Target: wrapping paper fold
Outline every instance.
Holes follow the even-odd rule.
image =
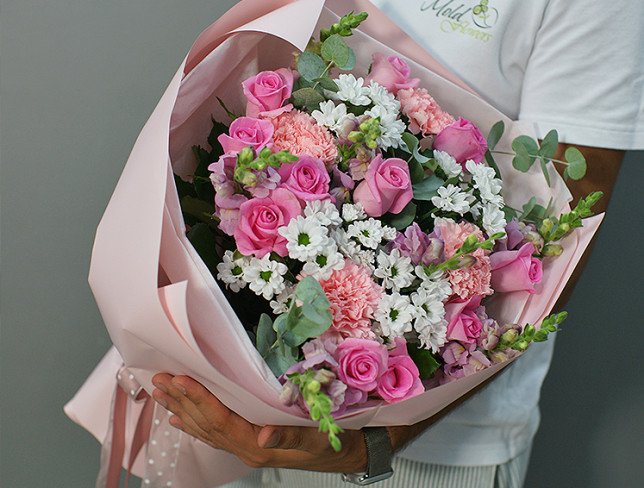
[[[469,118],[485,132],[498,120],[504,120],[507,130],[498,148],[506,151],[517,134],[535,135],[532,128],[513,122],[479,98],[367,1],[279,0],[244,0],[200,35],[140,134],[98,228],[92,256],[89,281],[115,348],[110,350],[65,409],[66,413],[100,440],[105,438],[111,418],[110,405],[119,368],[125,364],[145,390],[152,392],[151,377],[161,371],[192,376],[206,386],[227,406],[255,424],[312,425],[296,407],[285,407],[278,399],[280,385],[256,350],[216,282],[186,238],[172,172],[188,178],[194,168],[190,146],[205,143],[211,115],[225,121],[215,97],[224,98],[234,111],[242,112],[240,81],[259,70],[289,65],[294,49],[304,49],[313,32],[350,10],[367,10],[371,17],[349,41],[358,56],[358,66],[368,67],[372,52],[396,53],[408,59],[413,73],[447,111]],[[537,322],[548,314],[601,221],[601,216],[586,221],[584,228],[566,239],[564,255],[545,262],[543,282],[535,295],[524,293],[509,294],[491,304],[495,318],[516,322]],[[433,415],[507,365],[501,364],[398,404],[373,407],[349,414],[339,422],[344,428],[360,428],[366,425],[412,424]],[[232,456],[182,436],[173,487],[214,486],[243,475],[246,468]],[[508,190],[504,193],[509,204],[518,207],[532,194],[543,204],[550,201],[557,212],[566,209],[570,194],[556,172],[552,172],[553,187],[549,189],[537,168],[525,175],[512,170],[509,158],[498,160]],[[126,439],[132,439],[140,405],[130,402],[126,424]],[[140,476],[144,471],[143,455],[139,455],[133,471]]]

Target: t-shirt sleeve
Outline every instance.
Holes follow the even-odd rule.
[[[543,137],[549,129],[556,128],[560,134],[560,140],[567,143],[615,149],[644,149],[644,0],[605,1],[593,0],[550,0],[526,68],[522,93],[519,119],[534,123],[539,136]]]

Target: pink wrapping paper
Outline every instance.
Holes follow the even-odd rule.
[[[215,98],[219,96],[241,113],[243,104],[238,83],[259,70],[288,65],[294,48],[302,50],[319,26],[328,25],[350,9],[370,11],[370,18],[349,41],[358,56],[358,66],[367,67],[373,51],[403,54],[421,82],[447,111],[472,119],[485,133],[498,119],[506,123],[506,133],[497,149],[509,150],[512,138],[519,134],[535,135],[533,129],[513,122],[479,98],[411,40],[367,1],[279,0],[244,0],[201,34],[141,132],[99,226],[93,250],[89,281],[114,345],[64,411],[99,439],[104,440],[110,419],[110,403],[116,384],[116,372],[124,363],[148,393],[152,390],[151,377],[159,371],[188,375],[203,383],[227,406],[255,424],[314,425],[295,407],[285,407],[278,399],[280,385],[254,347],[209,271],[187,240],[171,171],[187,178],[195,168],[190,146],[204,143],[212,114],[225,121]],[[601,215],[587,220],[585,227],[566,239],[564,255],[545,262],[543,279],[537,294],[515,293],[493,303],[495,318],[523,323],[541,321],[549,312],[601,221]],[[368,408],[339,421],[344,428],[360,428],[366,425],[412,424],[433,415],[500,370],[508,364],[502,364],[430,391],[402,403]],[[245,474],[246,468],[233,456],[182,436],[173,487],[215,486]],[[537,168],[525,175],[512,170],[509,158],[498,159],[508,190],[504,195],[510,205],[519,206],[532,194],[544,205],[551,199],[556,212],[566,208],[570,195],[558,174],[552,172],[553,189],[548,187]],[[140,406],[130,404],[125,437],[131,439]],[[171,283],[158,287],[160,267]],[[140,454],[133,473],[143,474],[143,458]],[[131,218],[131,207],[136,207],[140,219]],[[127,442],[125,459],[130,457]]]

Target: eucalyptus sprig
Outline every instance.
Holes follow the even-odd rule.
[[[423,266],[425,273],[429,276],[438,271],[444,271],[457,269],[470,266],[474,262],[474,258],[470,255],[479,249],[490,250],[494,248],[495,241],[505,236],[505,233],[501,232],[492,235],[487,239],[480,242],[476,235],[472,234],[467,237],[461,246],[457,249],[452,257],[441,263]]]
[[[288,379],[299,388],[303,398],[309,410],[310,417],[313,421],[318,422],[318,429],[320,432],[327,433],[329,442],[334,451],[338,452],[342,449],[342,445],[338,435],[344,430],[336,424],[331,412],[333,406],[333,402],[329,396],[321,390],[322,383],[316,378],[317,372],[309,369],[302,373],[295,373],[287,375]]]
[[[516,329],[511,329],[502,334],[500,338],[497,347],[491,352],[499,351],[503,351],[507,349],[511,349],[519,351],[523,351],[527,349],[532,342],[543,342],[547,340],[549,334],[559,330],[559,326],[567,317],[567,312],[564,311],[557,314],[553,314],[549,316],[542,321],[541,327],[537,330],[535,326],[528,323],[520,334]]]

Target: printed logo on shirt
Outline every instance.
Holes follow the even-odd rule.
[[[489,0],[472,0],[465,2],[454,0],[427,0],[422,3],[420,8],[421,12],[433,12],[440,21],[440,29],[446,33],[456,33],[471,37],[482,42],[487,42],[493,37],[490,31],[497,23],[499,19],[499,13],[497,9],[491,6]]]

